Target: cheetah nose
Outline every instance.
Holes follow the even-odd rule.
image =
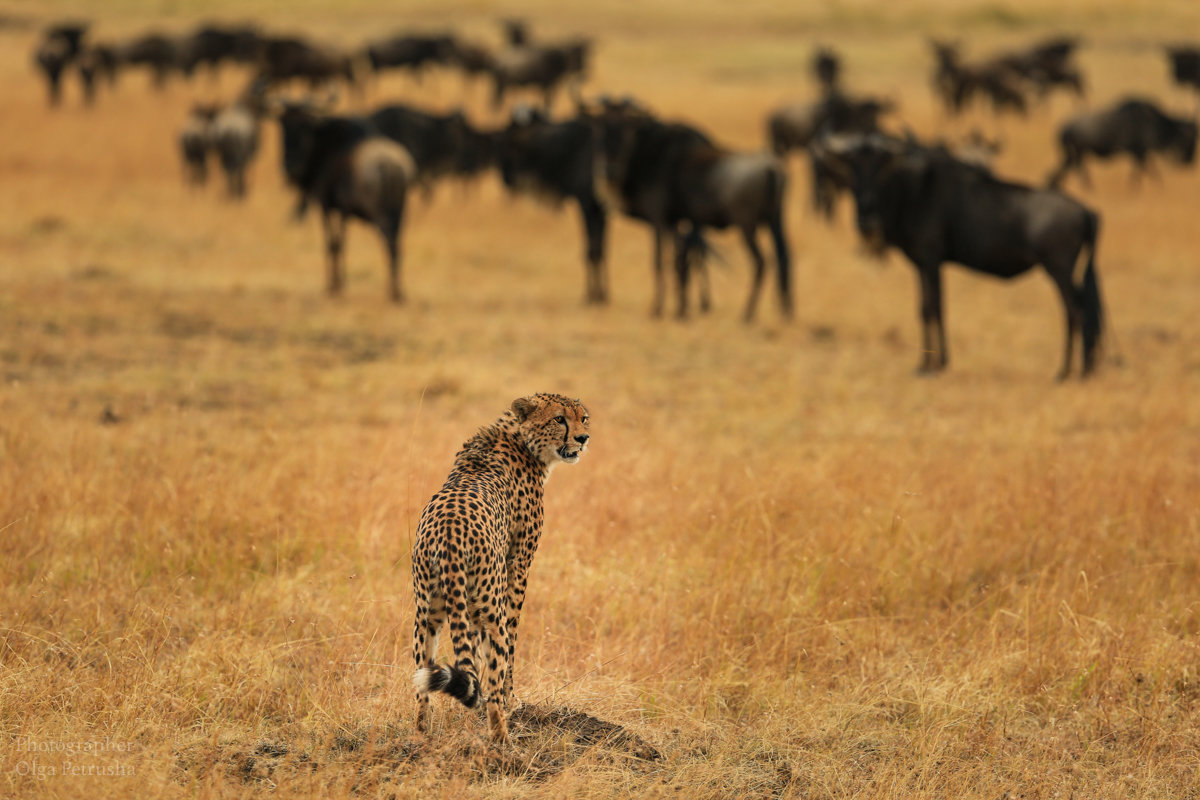
[[[586,434],[584,434],[575,436],[575,440],[582,445],[587,443],[590,437]]]

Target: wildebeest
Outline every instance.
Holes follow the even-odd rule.
[[[1077,38],[1066,36],[1050,38],[999,57],[1000,61],[1021,78],[1031,83],[1042,97],[1055,87],[1063,87],[1082,97],[1086,91],[1081,71],[1072,63],[1072,56],[1078,45]]]
[[[557,203],[572,199],[578,206],[585,236],[585,304],[604,304],[610,299],[605,264],[605,244],[607,213],[595,190],[593,124],[589,118],[581,116],[552,123],[544,115],[527,108],[519,108],[514,112],[512,122],[500,135],[498,145],[498,164],[503,182],[510,191],[529,194]]]
[[[115,84],[120,57],[117,47],[111,43],[99,42],[90,42],[85,45],[76,61],[76,66],[80,74],[85,102],[91,104],[95,98],[96,82],[98,78],[105,78],[110,86]]]
[[[48,98],[50,105],[58,105],[61,99],[61,78],[67,67],[76,60],[83,46],[83,41],[89,27],[87,22],[63,22],[48,27],[35,50],[34,61],[47,80]]]
[[[704,133],[688,125],[663,121],[632,103],[608,104],[593,113],[598,130],[597,165],[601,196],[633,217],[649,221],[658,233],[674,233],[679,317],[687,314],[687,284],[690,272],[688,237],[708,229],[738,228],[754,263],[753,283],[742,317],[749,322],[754,316],[766,266],[757,238],[758,227],[767,226],[774,244],[779,301],[785,318],[793,315],[790,275],[790,254],[781,216],[787,181],[783,162],[774,154],[732,152],[712,142]],[[656,312],[661,311],[664,290],[661,262],[656,253]]]
[[[400,277],[400,240],[407,189],[415,170],[412,158],[402,146],[377,132],[362,118],[323,115],[307,103],[283,103],[279,114],[284,170],[287,179],[307,198],[320,205],[328,255],[328,291],[330,295],[340,294],[344,284],[344,267],[342,260],[346,221],[351,217],[362,219],[375,227],[383,238],[387,254],[390,299],[398,304],[404,300]]]
[[[453,54],[455,48],[453,36],[445,33],[439,34],[400,34],[368,43],[364,51],[372,70],[377,73],[385,69],[407,69],[419,76],[422,70],[428,66],[448,63]]]
[[[228,193],[231,197],[239,199],[244,197],[246,192],[246,172],[258,150],[260,135],[260,121],[266,113],[266,93],[268,86],[267,80],[260,75],[253,78],[234,103],[216,113],[209,127],[211,145],[226,176]]]
[[[922,357],[919,369],[923,372],[940,371],[949,363],[943,319],[941,265],[951,261],[975,271],[1003,278],[1013,278],[1040,264],[1058,287],[1066,315],[1066,345],[1059,380],[1070,376],[1075,337],[1082,332],[1082,375],[1093,372],[1103,327],[1103,310],[1094,260],[1100,220],[1095,212],[1055,190],[1034,188],[1000,180],[987,170],[955,160],[947,151],[875,135],[826,142],[822,154],[833,167],[845,171],[855,194],[858,231],[869,245],[880,251],[890,246],[899,248],[917,268],[921,289]],[[1078,260],[1086,249],[1086,264],[1080,283],[1075,281]]]
[[[1024,114],[1027,109],[1027,103],[1018,78],[1007,66],[993,62],[974,64],[965,63],[961,58],[958,45],[952,43],[931,40],[930,44],[934,52],[936,63],[933,79],[935,92],[942,100],[947,110],[953,113],[961,113],[978,94],[990,100],[994,113],[1009,110]]]
[[[1195,157],[1197,126],[1195,121],[1169,115],[1148,99],[1134,97],[1120,101],[1113,107],[1103,110],[1083,113],[1070,119],[1060,127],[1059,138],[1063,161],[1047,180],[1051,186],[1058,186],[1069,171],[1077,170],[1086,185],[1091,185],[1084,164],[1085,156],[1090,155],[1105,158],[1121,153],[1130,153],[1135,163],[1131,180],[1136,180],[1149,166],[1148,156],[1155,152],[1170,153],[1182,164],[1191,164]]]
[[[171,73],[182,68],[181,44],[179,39],[161,32],[153,31],[141,35],[119,46],[117,50],[117,60],[122,65],[146,66],[151,72],[153,87],[162,89]]]
[[[587,39],[575,39],[558,43],[541,43],[508,49],[494,56],[490,69],[493,80],[493,107],[498,108],[502,106],[506,94],[514,88],[530,87],[540,89],[543,95],[544,106],[547,110],[551,107],[556,90],[565,81],[571,81],[572,93],[578,98],[577,84],[582,80],[587,68],[587,62],[591,44]]]
[[[378,109],[367,116],[367,121],[380,133],[396,141],[406,149],[414,161],[416,169],[413,181],[429,192],[434,181],[444,176],[472,176],[487,168],[493,161],[493,135],[476,130],[460,111],[444,114],[435,114],[400,104],[393,104]]]
[[[200,185],[206,182],[208,172],[207,168],[210,153],[213,148],[212,123],[219,110],[218,106],[211,104],[197,103],[193,107],[179,134],[179,143],[184,165],[185,180],[192,185]]]
[[[807,148],[817,136],[841,133],[871,133],[879,130],[880,117],[893,110],[893,104],[886,99],[870,97],[853,97],[835,89],[818,101],[785,106],[771,113],[767,121],[767,137],[771,148],[778,156],[784,156],[793,148]],[[842,188],[837,175],[826,170],[820,160],[809,157],[813,208],[827,219],[832,218],[834,202]]]
[[[812,65],[813,75],[823,94],[827,95],[840,91],[841,60],[837,53],[828,48],[822,47],[817,49],[813,56]]]
[[[260,32],[256,26],[249,24],[229,24],[209,22],[200,25],[190,34],[180,41],[179,50],[180,67],[186,75],[191,75],[198,66],[205,65],[215,71],[220,64],[226,62],[249,64],[257,60],[260,46]]]
[[[509,190],[557,204],[570,200],[578,206],[585,239],[585,304],[603,304],[609,302],[610,294],[605,258],[608,211],[601,200],[597,174],[596,121],[594,116],[582,112],[574,118],[552,122],[540,111],[525,106],[514,110],[509,126],[498,135],[496,143],[497,161],[503,182]],[[653,226],[656,274],[660,274],[664,239],[670,232],[639,212],[641,208],[628,207],[620,209],[633,218]],[[709,247],[698,230],[685,233],[683,245],[687,263],[703,268],[703,257]],[[653,313],[662,313],[661,291]]]
[[[313,88],[341,78],[352,88],[356,83],[356,72],[353,57],[329,45],[319,45],[297,36],[269,36],[263,37],[260,47],[260,75],[272,84],[298,79],[306,81]]]
[[[1166,50],[1173,80],[1180,85],[1189,86],[1195,90],[1200,91],[1200,46],[1192,45],[1167,46]]]

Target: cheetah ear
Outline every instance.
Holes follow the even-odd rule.
[[[530,397],[525,397],[514,400],[511,407],[519,422],[523,422],[526,419],[537,409],[538,405],[535,399]]]

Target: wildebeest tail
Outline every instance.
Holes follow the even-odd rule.
[[[417,669],[413,678],[414,689],[421,694],[440,692],[455,698],[469,708],[475,707],[481,698],[480,685],[477,677],[470,672],[446,665],[432,665]]]
[[[1094,367],[1097,348],[1101,341],[1103,330],[1103,306],[1095,264],[1096,247],[1099,230],[1099,216],[1093,212],[1088,212],[1086,218],[1085,243],[1088,253],[1085,271],[1079,291],[1079,301],[1083,312],[1082,329],[1084,364],[1084,375],[1088,374]]]

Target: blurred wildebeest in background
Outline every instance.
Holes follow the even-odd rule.
[[[991,68],[1007,70],[1015,77],[1030,84],[1042,98],[1056,87],[1063,87],[1082,97],[1085,91],[1082,73],[1073,63],[1073,55],[1078,45],[1078,38],[1059,35],[1036,43],[1029,46],[998,55],[988,62]]]
[[[762,152],[748,153],[732,152],[713,143],[705,134],[687,125],[662,121],[636,105],[608,103],[593,113],[597,123],[597,171],[601,176],[599,196],[637,218],[649,221],[658,232],[674,232],[679,317],[687,314],[687,283],[690,271],[690,238],[701,234],[704,229],[738,228],[755,265],[752,286],[742,317],[749,322],[754,316],[766,267],[757,239],[758,227],[767,226],[774,244],[779,300],[783,316],[790,318],[793,312],[790,278],[790,255],[783,223],[783,205],[787,182],[785,166],[777,156]],[[656,281],[655,313],[661,313],[664,289],[660,258],[655,254]]]
[[[893,103],[885,99],[870,97],[853,97],[834,90],[817,102],[792,104],[776,110],[767,119],[768,141],[773,152],[782,157],[795,148],[807,148],[818,136],[839,133],[870,133],[880,130],[880,118],[894,109]],[[809,155],[813,208],[826,219],[832,219],[834,204],[839,192],[849,188],[842,185],[838,175],[825,169],[822,162]]]
[[[519,106],[513,113],[509,126],[499,134],[495,145],[497,162],[503,182],[511,192],[525,194],[556,204],[572,199],[579,208],[585,239],[585,304],[604,304],[610,299],[605,257],[608,211],[601,200],[596,171],[596,118],[586,112],[564,121],[552,122],[539,110]],[[626,206],[619,209],[632,218],[651,223],[655,235],[654,248],[656,272],[660,274],[664,235],[670,233],[636,207]],[[699,232],[694,232],[685,241],[689,262],[702,267],[702,258],[708,247]],[[655,313],[662,313],[660,296]]]
[[[49,105],[59,105],[61,98],[61,78],[67,67],[76,60],[82,50],[84,38],[90,26],[88,22],[61,22],[48,27],[45,31],[35,50],[34,57],[35,64],[45,76],[47,83]]]
[[[1180,85],[1189,86],[1200,93],[1200,46],[1194,45],[1167,46],[1166,50],[1173,80]]]
[[[514,48],[525,47],[531,43],[528,22],[520,18],[508,18],[501,21],[505,41],[508,46]]]
[[[1027,109],[1027,102],[1017,78],[1006,66],[993,62],[974,64],[965,63],[961,58],[959,45],[954,43],[931,40],[930,44],[934,52],[936,63],[933,79],[934,89],[948,111],[959,114],[966,109],[975,97],[981,95],[989,100],[995,113],[1009,110],[1024,114]]]
[[[445,176],[469,177],[477,174],[487,168],[493,162],[493,135],[476,130],[461,112],[457,111],[446,114],[435,114],[400,104],[394,104],[377,109],[367,117],[368,123],[380,133],[401,144],[413,159],[416,171],[412,181],[429,193],[435,180]]]
[[[161,32],[153,31],[138,36],[127,42],[116,47],[117,62],[122,66],[144,66],[150,70],[153,86],[158,89],[163,89],[171,72],[182,70],[182,57],[181,40]]]
[[[507,93],[516,88],[535,88],[541,90],[545,109],[550,110],[557,87],[569,81],[569,90],[574,98],[579,98],[578,85],[585,76],[591,41],[580,38],[556,43],[541,43],[509,49],[498,54],[493,59],[491,73],[493,81],[493,108],[501,108]]]
[[[505,186],[512,192],[528,194],[553,203],[573,200],[578,206],[585,236],[585,304],[603,304],[609,301],[609,289],[604,260],[607,213],[597,194],[595,182],[595,156],[592,121],[584,116],[551,123],[543,113],[521,106],[513,112],[511,123],[497,138],[497,163]]]
[[[250,24],[228,24],[209,22],[200,25],[180,42],[180,67],[185,74],[190,76],[198,67],[205,65],[214,72],[224,62],[251,64],[258,60],[260,45],[260,32],[257,26]]]
[[[455,51],[454,37],[446,33],[437,34],[400,34],[368,43],[365,49],[366,58],[373,72],[378,73],[386,69],[401,69],[410,71],[419,78],[424,69],[431,65],[441,65],[449,62]]]
[[[840,88],[841,60],[837,53],[830,48],[820,47],[814,54],[812,62],[812,73],[823,94],[827,95],[837,92]]]
[[[89,104],[94,103],[97,78],[105,78],[110,86],[115,84],[120,57],[117,46],[111,43],[99,42],[87,42],[76,61],[76,65],[80,75],[85,102]]]
[[[1064,306],[1067,330],[1064,359],[1058,377],[1064,380],[1071,372],[1075,337],[1082,332],[1083,376],[1093,371],[1103,326],[1103,311],[1095,265],[1099,218],[1096,213],[1053,189],[1039,189],[1000,180],[987,170],[961,162],[944,150],[875,134],[833,138],[822,143],[821,154],[832,169],[843,170],[853,188],[857,209],[857,228],[868,245],[881,252],[889,246],[900,248],[918,270],[921,292],[922,347],[921,372],[932,372],[946,368],[948,356],[943,318],[941,267],[947,260],[979,272],[1011,279],[1040,264],[1056,284]],[[1078,259],[1086,249],[1086,266],[1080,284],[1074,281]]]
[[[1129,153],[1135,161],[1130,180],[1137,181],[1150,165],[1147,157],[1156,151],[1171,154],[1182,164],[1191,164],[1195,156],[1197,133],[1197,121],[1169,115],[1148,99],[1134,97],[1120,101],[1111,108],[1079,114],[1065,122],[1060,129],[1059,138],[1062,154],[1062,164],[1049,176],[1048,183],[1056,187],[1070,170],[1077,170],[1085,184],[1090,186],[1090,179],[1084,165],[1084,157],[1090,154],[1104,159],[1120,153]]]
[[[193,106],[179,134],[179,143],[184,166],[185,182],[194,185],[202,185],[207,181],[209,155],[213,148],[212,123],[219,110],[217,104],[198,103]]]
[[[324,84],[341,79],[351,87],[356,86],[356,73],[353,57],[329,45],[319,45],[298,36],[267,36],[262,39],[260,50],[260,74],[273,85],[295,79],[304,80],[314,89]]]
[[[260,137],[260,121],[266,115],[268,82],[263,76],[257,75],[250,82],[233,104],[217,112],[209,127],[211,145],[226,176],[229,197],[240,199],[246,195],[246,172],[258,150]]]
[[[450,52],[447,57],[447,62],[459,68],[468,81],[480,75],[490,75],[495,65],[495,55],[491,49],[485,45],[473,42],[464,41],[456,37],[452,40]]]
[[[288,180],[305,198],[316,202],[321,208],[328,258],[328,293],[335,296],[342,291],[345,279],[342,258],[347,218],[356,217],[373,225],[383,238],[387,254],[390,299],[399,304],[404,298],[400,278],[400,240],[407,189],[416,169],[412,158],[400,144],[378,133],[363,118],[326,116],[309,103],[283,102],[279,113],[284,171]]]

